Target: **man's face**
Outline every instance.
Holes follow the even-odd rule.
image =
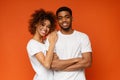
[[[72,21],[72,17],[68,11],[63,11],[59,12],[57,17],[58,23],[61,28],[61,29],[66,30],[67,30],[71,29]]]

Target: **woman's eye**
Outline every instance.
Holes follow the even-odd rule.
[[[58,17],[58,20],[62,19],[62,17]]]
[[[43,22],[41,25],[44,26]]]
[[[49,28],[52,26],[47,26]]]

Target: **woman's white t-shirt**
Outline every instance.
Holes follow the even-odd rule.
[[[46,54],[46,48],[45,44],[39,42],[33,39],[32,39],[28,42],[27,46],[27,50],[30,61],[35,72],[36,73],[33,80],[53,80],[53,72],[52,71],[47,69],[36,59],[35,54],[39,53],[40,52],[44,53],[45,56]]]

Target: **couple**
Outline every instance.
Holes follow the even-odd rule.
[[[60,27],[60,29],[59,31],[55,31],[56,23],[56,19],[53,13],[51,12],[47,12],[41,9],[42,10],[37,10],[33,15],[32,13],[32,18],[30,19],[30,23],[29,30],[33,37],[28,43],[27,46],[28,55],[30,59],[30,61],[35,72],[36,73],[33,80],[86,80],[85,75],[84,69],[90,66],[91,65],[92,55],[91,44],[88,36],[84,33],[72,29],[72,11],[70,8],[66,7],[60,7],[56,12],[57,21]],[[45,38],[45,37],[47,37],[46,41]]]

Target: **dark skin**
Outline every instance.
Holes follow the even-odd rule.
[[[81,59],[80,57],[76,58],[69,59],[65,60],[60,60],[56,54],[54,54],[54,57],[52,62],[51,69],[55,70],[68,71],[74,71],[86,68],[91,66],[92,60],[92,53],[90,52],[85,52],[84,54],[83,52]],[[63,34],[67,35],[72,34],[74,30],[72,28],[72,17],[69,12],[65,11],[60,11],[62,12],[59,12],[57,17],[58,19],[58,23],[61,28],[61,30],[60,30]]]

